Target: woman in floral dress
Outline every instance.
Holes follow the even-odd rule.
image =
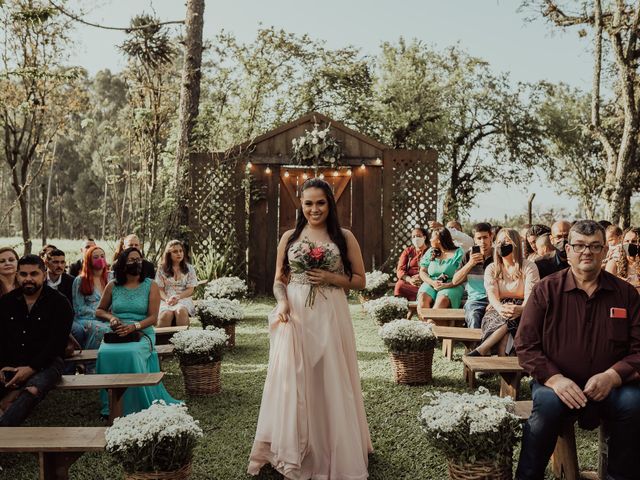
[[[183,244],[177,240],[172,240],[167,245],[164,252],[162,265],[158,269],[155,280],[160,288],[160,294],[161,300],[158,327],[165,327],[170,326],[174,323],[179,326],[189,325],[189,316],[194,314],[195,307],[192,298],[194,289],[197,285],[197,279],[194,267],[186,261]]]

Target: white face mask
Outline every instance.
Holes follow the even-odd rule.
[[[419,249],[423,247],[425,243],[425,238],[423,237],[412,237],[412,244],[413,244],[415,248]]]

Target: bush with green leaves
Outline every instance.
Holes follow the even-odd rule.
[[[521,431],[521,423],[519,417],[514,414],[515,402],[509,397],[502,398],[490,394],[486,388],[481,387],[474,393],[434,392],[426,393],[427,404],[422,407],[419,419],[428,442],[448,459],[459,464],[481,461],[489,461],[499,465],[509,464],[514,446],[519,439]]]
[[[208,326],[203,329],[193,328],[175,333],[169,341],[175,346],[175,352],[180,361],[181,365],[197,365],[221,361],[229,337],[223,329],[212,326]]]
[[[244,318],[244,313],[241,305],[238,300],[231,300],[223,298],[209,298],[211,299],[202,300],[197,303],[195,307],[196,316],[200,321],[203,327],[211,326],[222,327],[233,324]]]
[[[187,413],[187,408],[185,404],[176,404],[168,405],[161,401],[157,401],[145,410],[115,419],[113,425],[106,430],[106,448],[116,462],[121,465],[127,473],[140,472],[168,472],[177,470],[191,462],[194,449],[203,432],[197,421]]]
[[[402,319],[397,319],[389,322],[380,327],[379,334],[389,351],[398,353],[427,351],[434,348],[436,341],[431,325],[421,321]]]
[[[379,324],[382,325],[395,319],[404,318],[409,314],[408,299],[400,297],[385,296],[377,299],[368,301],[363,304],[364,311]]]

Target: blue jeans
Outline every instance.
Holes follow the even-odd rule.
[[[63,367],[63,360],[57,357],[50,365],[32,375],[24,384],[17,388],[22,391],[17,397],[0,417],[0,427],[15,426],[21,425],[35,407],[46,395],[50,390],[54,388],[60,380]],[[4,385],[0,384],[0,398],[9,393],[8,389],[4,388]],[[35,395],[28,391],[26,387],[35,387],[38,393]]]
[[[560,399],[552,389],[533,381],[532,388],[533,410],[524,428],[520,457],[516,474],[516,480],[542,480],[547,464],[554,449],[563,421],[576,418],[580,421],[589,414],[594,414],[604,421],[610,435],[608,447],[608,478],[615,480],[630,480],[638,477],[640,470],[640,434],[640,383],[628,384],[611,390],[610,394],[600,402],[589,401],[587,407],[577,411],[569,409]]]
[[[485,313],[485,311],[489,303],[487,298],[477,300],[467,300],[464,306],[465,314],[465,320],[467,327],[472,328],[481,328],[482,319]]]

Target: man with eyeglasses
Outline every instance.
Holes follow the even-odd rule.
[[[542,479],[563,422],[577,418],[581,427],[594,429],[602,419],[609,435],[607,479],[626,480],[638,477],[640,470],[640,356],[640,296],[633,286],[603,270],[601,266],[607,251],[604,229],[596,221],[578,221],[570,230],[566,250],[569,268],[551,275],[537,283],[524,309],[515,341],[519,363],[532,378],[533,411],[525,426],[519,463],[516,476],[517,480]]]
[[[555,250],[555,254],[541,258],[535,261],[541,279],[551,274],[569,267],[565,248],[567,244],[571,225],[568,221],[561,220],[552,225],[549,239]]]

